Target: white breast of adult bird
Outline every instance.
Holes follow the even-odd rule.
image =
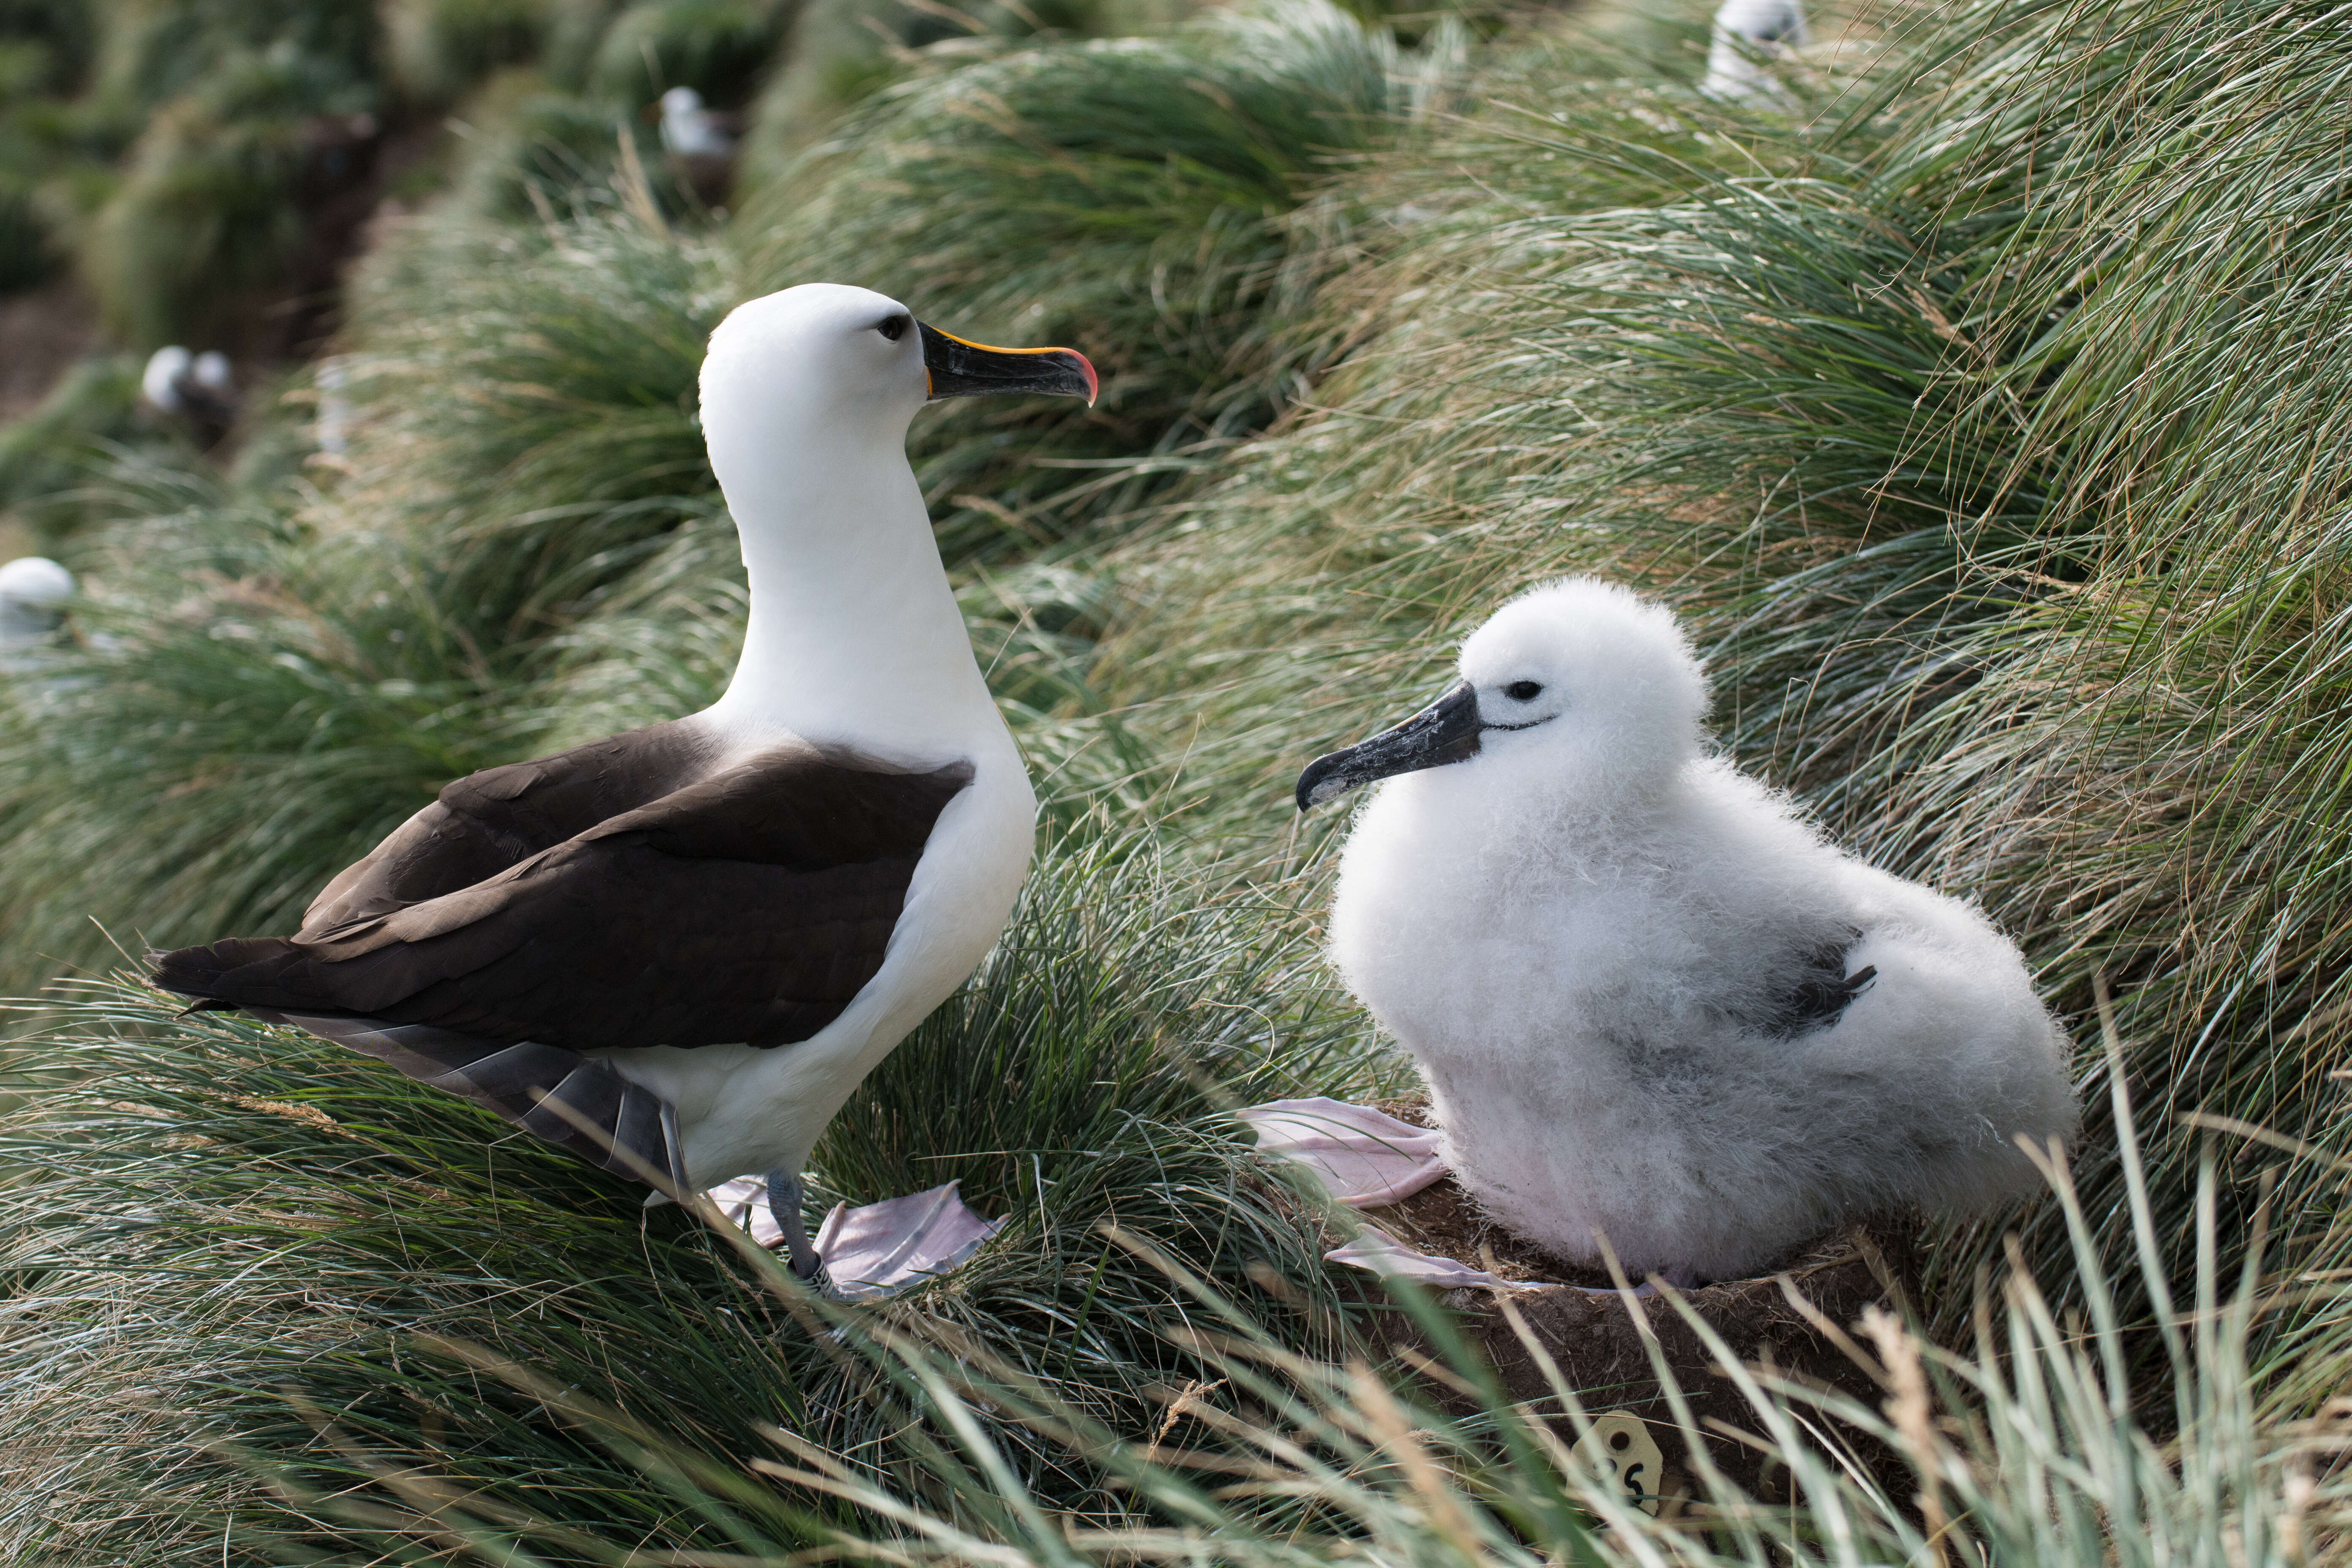
[[[1312,763],[1298,784],[1301,810],[1379,780],[1347,843],[1330,923],[1331,955],[1352,991],[1420,1064],[1456,1176],[1506,1226],[1572,1261],[1597,1260],[1603,1237],[1627,1268],[1684,1280],[1730,1277],[1770,1263],[1843,1218],[1906,1205],[1941,1212],[1979,1210],[2032,1190],[2039,1178],[2016,1140],[2071,1140],[2076,1118],[2066,1038],[2039,1001],[2018,949],[1971,906],[1841,853],[1781,795],[1704,751],[1705,674],[1671,614],[1612,584],[1573,579],[1534,590],[1499,611],[1464,645],[1458,685],[1404,724]]]
[[[1076,351],[976,345],[919,322],[898,302],[862,289],[805,284],[740,306],[713,332],[700,383],[709,456],[740,532],[751,605],[740,667],[721,700],[691,717],[459,780],[318,896],[294,938],[232,939],[154,957],[157,984],[200,1001],[293,1024],[473,1100],[616,1171],[683,1192],[764,1171],[798,1272],[817,1268],[800,1223],[798,1173],[823,1128],[869,1070],[970,974],[1003,927],[1033,850],[1035,801],[1023,762],[978,668],[904,450],[908,423],[928,400],[982,393],[1095,395],[1093,367]]]

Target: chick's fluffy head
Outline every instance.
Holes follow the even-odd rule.
[[[1508,603],[1466,640],[1459,662],[1460,673],[1478,692],[1485,751],[1495,757],[1574,773],[1584,783],[1637,786],[1663,782],[1698,753],[1710,694],[1702,667],[1672,612],[1616,584],[1589,578],[1570,578],[1540,585]]]

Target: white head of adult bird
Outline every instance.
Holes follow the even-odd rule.
[[[1002,930],[1032,853],[1035,804],[1024,766],[977,667],[904,447],[909,421],[927,401],[973,394],[1095,395],[1094,369],[1072,349],[997,349],[919,324],[898,302],[861,289],[806,284],[741,305],[713,332],[700,383],[709,457],[738,527],[750,583],[750,624],[734,680],[714,706],[687,718],[461,779],[324,889],[291,939],[231,939],[153,957],[162,988],[310,1030],[472,1099],[609,1168],[687,1192],[763,1172],[796,1272],[817,1272],[801,1215],[799,1173],[822,1129],[869,1070],[969,974]]]
[[[1902,1205],[1945,1212],[1979,1209],[2033,1189],[2037,1173],[2015,1140],[2071,1139],[2076,1116],[2065,1038],[2035,994],[2019,951],[1972,907],[1841,853],[1782,796],[1703,749],[1706,680],[1672,614],[1616,585],[1580,578],[1547,584],[1508,604],[1465,643],[1458,685],[1400,726],[1311,763],[1297,784],[1301,810],[1379,780],[1346,845],[1332,919],[1331,954],[1351,990],[1420,1063],[1456,1175],[1499,1222],[1570,1260],[1598,1258],[1601,1236],[1627,1268],[1686,1282],[1752,1271],[1847,1216]]]
[[[1725,0],[1714,17],[1706,70],[1700,90],[1710,97],[1748,103],[1767,100],[1780,94],[1781,87],[1764,61],[1808,44],[1808,28],[1799,0]]]

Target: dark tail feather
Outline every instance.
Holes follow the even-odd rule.
[[[570,1148],[598,1166],[649,1184],[649,1175],[682,1184],[684,1166],[672,1116],[665,1117],[665,1101],[602,1062],[562,1048],[527,1042],[507,1047],[425,1025],[404,1025],[364,1017],[297,1013],[256,1007],[247,1009],[265,1021],[289,1025],[384,1062],[414,1079],[467,1098],[548,1141]]]
[[[289,999],[284,984],[290,971],[308,966],[309,959],[285,938],[231,938],[205,946],[148,953],[152,983],[161,989],[198,1000],[195,1011],[238,1006],[252,1003],[284,1005]]]
[[[629,1082],[608,1065],[562,1048],[530,1042],[505,1046],[425,1025],[404,1025],[375,1018],[302,1010],[320,1002],[302,983],[313,961],[285,938],[227,939],[206,946],[148,954],[156,986],[194,999],[189,1012],[241,1007],[264,1021],[289,1025],[387,1063],[410,1078],[468,1099],[548,1141],[572,1149],[596,1165],[643,1181],[663,1179],[683,1187],[684,1161],[674,1114],[654,1092]]]

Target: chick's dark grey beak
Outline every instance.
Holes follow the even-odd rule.
[[[969,342],[918,321],[929,384],[929,399],[934,401],[952,396],[1010,394],[1083,396],[1091,405],[1099,387],[1095,369],[1082,353],[1064,347],[1003,348]]]
[[[1300,775],[1295,798],[1302,813],[1347,791],[1388,776],[1462,762],[1478,753],[1482,727],[1475,689],[1466,681],[1456,684],[1437,700],[1394,727],[1354,745],[1317,758]]]

